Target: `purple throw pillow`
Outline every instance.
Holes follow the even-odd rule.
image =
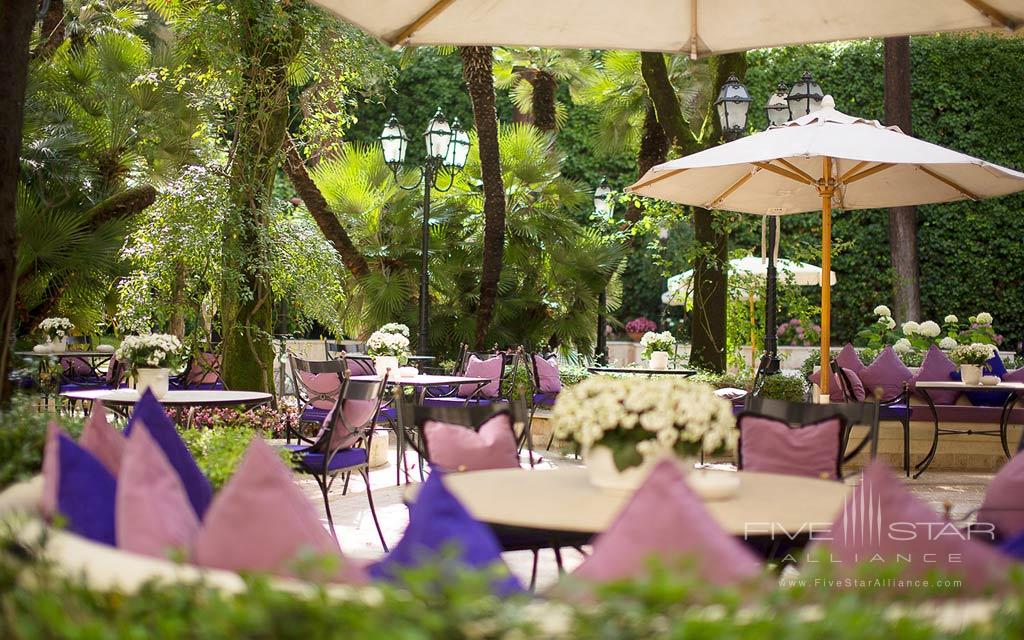
[[[918,373],[914,375],[910,384],[911,388],[916,391],[916,383],[920,381],[950,381],[950,374],[957,371],[957,366],[944,352],[935,345],[931,345],[925,356]],[[935,404],[954,405],[960,394],[960,390],[945,391],[937,389],[929,389],[928,394]]]
[[[776,419],[752,414],[741,414],[737,422],[740,430],[739,453],[739,467],[745,471],[772,473],[838,480],[840,476],[840,470],[843,423],[838,416],[793,428],[787,423]]]
[[[468,362],[463,375],[467,377],[487,378],[492,381],[483,386],[477,394],[478,385],[474,383],[461,385],[458,390],[458,396],[465,398],[476,392],[475,397],[494,398],[500,395],[500,381],[503,368],[503,357],[499,354],[484,360],[478,359],[475,355],[471,355]]]
[[[1001,544],[999,548],[1001,552],[1020,561],[1024,561],[1024,533],[1022,533]]]
[[[1001,538],[1008,538],[1024,532],[1024,453],[1018,453],[1004,465],[990,483],[977,516],[977,521],[993,525]]]
[[[505,577],[497,578],[494,587],[497,593],[504,595],[521,592],[522,588],[516,578],[509,574],[501,556],[502,548],[491,529],[474,519],[460,502],[444,486],[442,472],[433,472],[426,480],[413,504],[409,508],[409,523],[401,540],[384,559],[368,568],[369,575],[375,579],[392,580],[400,578],[401,571],[439,560],[441,553],[449,549],[455,554],[454,560],[463,567],[482,569],[500,566]]]
[[[847,343],[837,355],[835,359],[839,366],[844,369],[848,369],[858,374],[866,367],[860,359],[858,353],[851,343]]]
[[[877,389],[881,389],[881,401],[892,400],[903,392],[905,383],[909,382],[913,376],[912,372],[905,366],[891,346],[886,346],[873,362],[859,373],[866,395],[873,397]]]
[[[850,401],[863,402],[866,396],[865,389],[857,373],[853,370],[846,368],[842,368],[844,374],[850,385],[853,395],[853,399],[847,399],[842,382],[838,374],[833,374],[829,390],[830,400],[838,403]],[[816,371],[810,376],[809,381],[814,384],[820,386],[820,371]]]
[[[587,581],[600,583],[648,575],[652,557],[664,563],[691,562],[700,577],[718,586],[731,585],[751,580],[761,573],[761,563],[746,546],[722,529],[705,507],[702,501],[688,486],[680,469],[674,461],[664,460],[657,464],[608,528],[593,541],[593,551],[572,574]]]
[[[93,541],[107,544],[112,546],[116,544],[115,508],[117,487],[115,478],[99,460],[88,451],[80,446],[54,423],[49,423],[43,467],[44,482],[42,512],[48,516],[59,515],[66,519],[68,530]]]
[[[538,392],[543,393],[549,393],[556,394],[560,392],[562,387],[559,375],[559,370],[557,360],[553,359],[546,359],[538,354],[533,355],[537,377]]]
[[[467,471],[519,467],[518,449],[509,414],[501,413],[489,419],[476,430],[470,427],[445,423],[431,420],[426,421],[423,428],[431,465],[447,471]]]
[[[212,488],[208,480],[200,469],[163,408],[148,388],[135,406],[124,434],[129,438],[136,423],[144,423],[155,440],[179,475],[185,488],[197,516],[202,519],[212,499]]]

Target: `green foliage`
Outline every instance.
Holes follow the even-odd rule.
[[[760,392],[761,396],[794,402],[801,402],[805,400],[808,389],[807,376],[810,372],[804,375],[795,375],[784,373],[768,376],[764,380]],[[700,371],[689,379],[711,386],[716,389],[729,388],[752,390],[754,381],[752,372],[747,370],[734,373],[720,373],[705,371]],[[808,362],[814,362],[812,357]]]
[[[54,421],[76,439],[81,432],[83,420],[62,415],[55,415],[46,411],[41,411],[34,398],[16,397],[8,409],[0,412],[0,489],[17,482],[25,480],[41,472],[47,426],[50,421]]]
[[[261,430],[248,426],[241,426],[230,424],[219,424],[209,428],[195,429],[180,429],[179,432],[200,468],[209,480],[215,491],[220,489],[228,480],[240,464],[247,448],[254,438],[260,438],[265,435]],[[283,461],[290,466],[290,454],[285,450],[281,450],[280,454]]]

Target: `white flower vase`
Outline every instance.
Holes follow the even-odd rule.
[[[53,337],[47,336],[46,348],[46,352],[53,353],[61,353],[66,351],[66,343],[62,340],[53,340]]]
[[[665,351],[653,351],[649,359],[649,369],[664,370],[668,369],[669,361],[669,354]]]
[[[658,462],[658,457],[651,457],[644,460],[640,465],[620,471],[616,466],[611,449],[603,445],[596,445],[589,448],[584,454],[584,459],[590,483],[598,488],[625,491],[632,491],[639,487],[647,476],[651,469]]]
[[[374,358],[374,364],[377,375],[382,376],[390,370],[390,376],[394,377],[398,375],[399,367],[399,359],[395,356],[378,356]]]
[[[169,369],[165,368],[138,367],[136,374],[136,388],[141,396],[148,387],[157,399],[162,398],[169,391]]]
[[[981,366],[978,365],[960,364],[961,381],[966,385],[979,385],[981,382],[982,371]]]

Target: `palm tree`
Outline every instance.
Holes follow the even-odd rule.
[[[587,78],[594,73],[593,54],[585,50],[563,50],[532,47],[528,48],[499,48],[495,54],[495,86],[510,91],[510,96],[517,110],[528,117],[533,124],[543,131],[553,131],[564,123],[566,116],[566,108],[557,101],[556,94],[561,83],[567,83],[573,97],[578,87],[587,82]]]

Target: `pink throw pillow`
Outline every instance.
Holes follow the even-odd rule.
[[[131,432],[120,468],[117,485],[115,515],[117,544],[119,548],[136,553],[165,558],[169,552],[190,550],[199,530],[199,521],[178,474],[152,436],[144,423],[138,421]]]
[[[856,349],[848,342],[837,355],[835,359],[838,365],[844,369],[848,369],[858,374],[866,367],[860,359]]]
[[[833,374],[831,379],[829,392],[831,401],[839,403],[850,401],[863,402],[866,396],[865,389],[857,373],[849,368],[842,368],[844,374],[850,385],[853,395],[853,399],[847,399],[844,391],[844,387],[838,374]],[[820,370],[811,375],[809,379],[811,383],[820,386]]]
[[[793,428],[788,423],[771,418],[750,414],[742,414],[737,422],[740,430],[739,455],[739,467],[745,471],[772,473],[836,480],[840,479],[839,469],[841,458],[842,421],[835,417]]]
[[[904,384],[910,381],[913,376],[912,372],[905,366],[891,346],[886,346],[871,365],[860,372],[860,377],[867,395],[874,398],[876,389],[881,389],[882,393],[880,400],[884,401],[893,399],[903,392]]]
[[[691,562],[702,578],[716,585],[731,585],[752,579],[761,573],[761,563],[746,546],[723,530],[705,508],[700,498],[689,489],[678,466],[670,460],[660,461],[605,532],[599,535],[593,543],[593,551],[573,574],[588,581],[605,582],[642,576],[648,572],[650,559],[657,558],[664,563]]]
[[[119,474],[120,467],[127,445],[127,440],[123,434],[108,423],[102,402],[96,401],[92,408],[91,414],[85,424],[79,440],[80,445],[95,456],[116,478]]]
[[[291,473],[271,447],[258,438],[254,438],[236,472],[212,502],[207,512],[194,546],[194,561],[197,565],[236,571],[260,571],[296,578],[296,564],[304,554],[309,553],[339,557],[340,553],[334,540],[321,523],[311,501],[293,481]],[[363,567],[342,557],[340,570],[328,578],[337,581],[358,584],[366,583],[367,578]]]
[[[330,397],[327,399],[314,399],[309,405],[321,409],[331,409],[334,405],[335,400],[340,393],[341,387],[341,382],[337,373],[326,373],[314,374],[309,372],[301,371],[298,372],[301,383],[307,387],[311,397],[313,397],[317,394],[321,394]]]
[[[977,594],[990,590],[999,591],[1006,587],[1010,560],[984,541],[970,539],[969,533],[962,531],[913,495],[880,461],[874,461],[865,469],[862,484],[855,489],[828,533],[815,534],[820,544],[829,548],[831,566],[844,576],[854,574],[857,563],[900,567],[903,578],[923,578],[934,572],[961,577],[963,581],[961,589],[964,594]]]
[[[990,483],[981,507],[977,515],[977,521],[993,525],[1001,538],[1006,539],[1011,538],[1024,531],[1024,453],[1016,453],[1000,470]]]
[[[431,420],[426,421],[423,428],[431,465],[446,471],[467,471],[506,468],[516,468],[520,467],[517,445],[510,417],[506,412],[492,417],[476,430],[466,426],[449,424]]]
[[[377,408],[377,402],[366,400],[342,400],[342,409],[344,420],[336,423],[332,432],[330,446],[331,450],[341,449],[353,446],[360,438],[361,428],[368,425]],[[334,418],[334,413],[337,409],[336,405],[325,419],[317,436],[317,440]]]
[[[937,381],[946,382],[950,381],[950,374],[959,370],[953,362],[944,352],[935,345],[931,345],[917,374],[911,380],[911,389],[916,390],[916,382],[921,381]],[[960,390],[944,391],[937,389],[929,389],[928,392],[934,403],[938,404],[949,405],[955,404],[960,394]]]
[[[500,382],[503,366],[503,356],[497,355],[481,361],[475,355],[471,355],[464,372],[465,377],[487,378],[493,381],[483,386],[474,397],[494,398],[500,395]],[[461,385],[458,390],[458,395],[463,398],[468,397],[476,391],[478,385],[474,383]]]
[[[553,358],[550,360],[544,358],[538,354],[534,354],[534,359],[537,376],[538,391],[541,393],[560,393],[562,387],[559,375],[559,371],[557,361]]]
[[[52,419],[47,426],[42,467],[41,471],[43,478],[43,489],[39,506],[41,514],[46,518],[52,518],[57,512],[60,464],[59,457],[59,437],[63,431]]]

